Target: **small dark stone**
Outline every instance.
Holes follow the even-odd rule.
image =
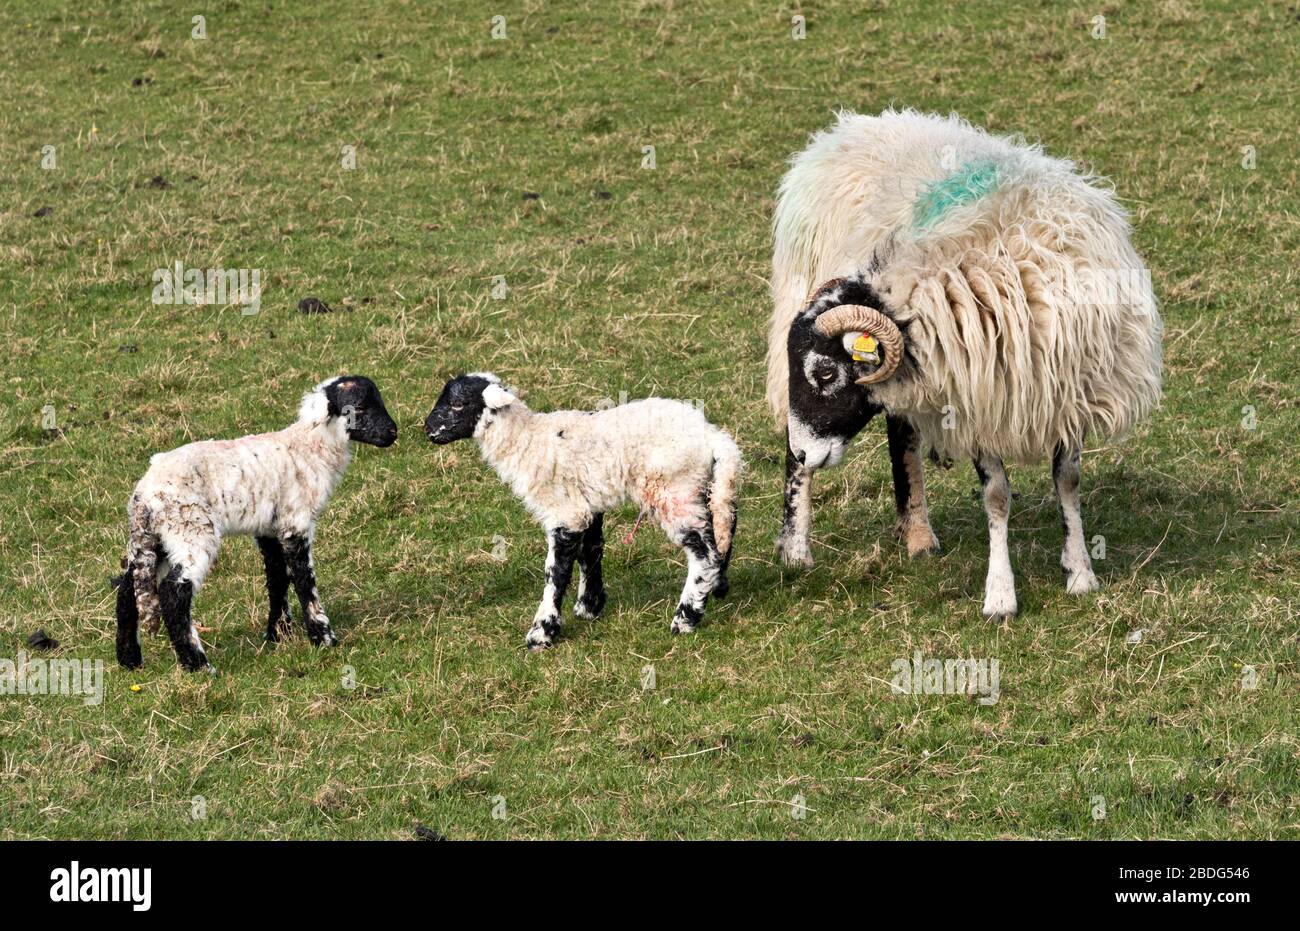
[[[446,841],[447,839],[442,833],[417,823],[414,830],[414,833],[417,839],[427,841]]]
[[[523,194],[523,199],[528,200],[538,200],[542,197],[539,192],[531,191],[524,191]]]
[[[27,645],[35,649],[51,651],[59,648],[59,642],[50,637],[43,628],[39,628],[27,639]]]
[[[330,313],[334,311],[329,305],[317,298],[310,296],[301,300],[298,305],[298,311],[305,314]]]
[[[53,208],[47,205],[41,207],[32,214],[33,217],[42,218],[51,215],[53,212]]]
[[[604,200],[610,200],[613,196],[611,192],[604,190],[597,190],[593,192],[593,196],[597,199]]]

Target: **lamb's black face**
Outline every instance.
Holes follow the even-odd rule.
[[[397,439],[398,428],[387,411],[377,387],[370,379],[362,376],[342,376],[325,387],[329,417],[346,417],[348,437],[355,441],[379,447],[390,447]]]
[[[812,317],[802,315],[793,322],[788,339],[789,375],[789,399],[788,432],[790,447],[797,460],[812,470],[837,465],[851,441],[873,416],[883,409],[873,399],[869,388],[855,384],[855,379],[874,371],[875,365],[854,362],[841,337],[825,337],[815,330]]]
[[[433,443],[441,445],[473,436],[478,423],[487,407],[482,394],[488,386],[496,382],[480,375],[462,375],[452,379],[446,384],[435,405],[425,420],[425,433]]]

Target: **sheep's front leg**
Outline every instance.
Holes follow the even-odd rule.
[[[708,596],[715,588],[719,578],[721,559],[715,550],[710,547],[701,533],[695,530],[689,530],[678,540],[687,554],[688,569],[687,580],[671,624],[671,633],[676,634],[693,632],[701,622]]]
[[[983,613],[991,618],[1004,619],[1014,616],[1017,611],[1017,602],[1008,546],[1008,526],[1010,499],[1010,484],[1002,460],[996,457],[982,456],[974,461],[983,489],[983,501],[988,518],[989,538],[989,562],[986,580]]]
[[[1092,569],[1089,554],[1085,545],[1080,506],[1079,489],[1081,473],[1081,443],[1068,447],[1059,443],[1053,455],[1053,477],[1058,499],[1064,536],[1061,564],[1066,577],[1067,593],[1078,595],[1095,591],[1099,586]]]
[[[299,599],[305,626],[310,640],[315,646],[332,646],[338,642],[322,605],[316,586],[310,541],[306,536],[293,535],[284,537],[283,546],[294,587]]]
[[[785,565],[808,568],[813,565],[810,544],[810,534],[812,515],[812,482],[813,470],[807,468],[798,458],[791,448],[787,429],[787,445],[784,493],[783,524],[777,539],[777,553]]]
[[[587,529],[583,532],[580,550],[578,557],[580,575],[574,612],[576,616],[591,619],[599,616],[605,606],[607,595],[603,584],[602,563],[604,549],[603,526],[603,514],[597,514]]]
[[[181,666],[190,672],[210,668],[204,649],[192,620],[192,601],[195,587],[192,580],[184,577],[180,566],[173,566],[159,585],[159,596],[163,620]]]
[[[291,628],[292,619],[287,596],[290,581],[284,548],[279,540],[274,537],[258,536],[256,541],[263,557],[269,601],[269,611],[266,638],[269,642],[278,642]]]
[[[531,650],[540,650],[552,645],[561,628],[560,612],[563,598],[571,577],[574,562],[582,543],[584,533],[580,531],[561,527],[548,531],[548,553],[545,566],[545,590],[531,627],[526,636],[526,646]]]
[[[895,534],[907,546],[909,557],[938,552],[941,546],[930,525],[925,490],[919,435],[906,419],[886,416],[887,433],[897,517]]]

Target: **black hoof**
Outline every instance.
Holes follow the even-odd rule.
[[[137,669],[142,667],[142,654],[139,644],[132,639],[129,643],[117,645],[116,655],[119,665],[127,669]]]
[[[184,658],[180,660],[180,664],[187,672],[214,671],[208,662],[205,655],[200,654],[195,658]]]
[[[588,618],[596,618],[602,613],[607,601],[606,591],[602,590],[593,597],[586,594],[577,604],[575,613]]]
[[[310,642],[316,647],[337,646],[339,641],[337,634],[329,627],[308,628],[308,634]]]

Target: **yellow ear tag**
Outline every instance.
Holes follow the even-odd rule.
[[[869,362],[875,364],[879,364],[881,360],[877,352],[877,342],[870,334],[863,332],[854,341],[851,352],[853,360],[857,362]]]

